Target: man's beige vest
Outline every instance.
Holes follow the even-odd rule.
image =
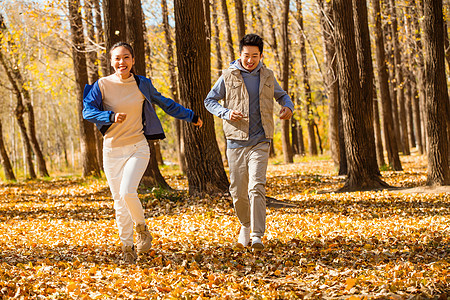
[[[222,74],[224,79],[226,90],[226,95],[224,99],[224,107],[233,110],[240,111],[245,117],[238,121],[223,120],[223,127],[226,139],[241,140],[248,140],[249,136],[249,96],[240,70],[232,67],[231,68],[224,70]],[[261,119],[266,138],[273,138],[274,128],[273,112],[274,94],[274,73],[263,65],[260,69],[260,78],[259,95]]]

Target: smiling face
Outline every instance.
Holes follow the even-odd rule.
[[[259,46],[243,46],[241,53],[240,51],[240,56],[241,64],[246,70],[251,72],[252,71],[257,67],[263,56],[258,47]]]
[[[130,72],[135,62],[135,60],[131,53],[126,47],[120,46],[111,51],[111,65],[114,69],[116,75],[123,79],[129,78],[131,76]]]

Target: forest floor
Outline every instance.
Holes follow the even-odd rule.
[[[291,205],[267,208],[267,229],[264,239],[265,249],[260,253],[234,247],[240,229],[228,195],[197,197],[188,197],[186,192],[187,182],[185,177],[165,168],[163,173],[171,186],[183,192],[167,192],[159,190],[141,190],[140,196],[145,206],[147,223],[154,237],[151,253],[140,256],[136,265],[123,265],[112,203],[106,181],[63,177],[39,181],[27,181],[0,185],[0,299],[296,299],[450,299],[450,192],[447,187],[435,190],[423,188],[426,180],[426,158],[422,156],[402,156],[403,172],[382,171],[382,177],[387,183],[402,189],[364,192],[339,193],[333,192],[343,185],[344,178],[337,176],[332,163],[328,160],[300,161],[290,165],[271,163],[268,169],[267,195]]]

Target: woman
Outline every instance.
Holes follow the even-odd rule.
[[[86,86],[84,99],[83,118],[96,124],[98,128],[104,136],[103,149],[103,164],[105,173],[114,201],[114,206],[116,213],[116,221],[122,243],[123,256],[125,263],[135,263],[139,253],[144,253],[150,250],[152,239],[145,222],[143,207],[138,197],[137,189],[148,163],[150,154],[147,139],[161,139],[165,138],[161,124],[151,103],[157,104],[168,114],[179,119],[191,122],[196,126],[201,127],[203,122],[192,110],[185,108],[171,99],[165,98],[155,89],[150,79],[133,74],[133,66],[135,62],[134,51],[130,45],[121,41],[110,49],[111,65],[115,70],[114,74],[100,79],[91,86]],[[133,224],[136,224],[137,239],[136,250],[133,241]]]

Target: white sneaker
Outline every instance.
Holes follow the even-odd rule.
[[[261,240],[261,237],[253,237],[252,240],[252,249],[258,251],[260,251],[264,249],[264,246]]]
[[[240,232],[239,235],[237,244],[241,246],[245,247],[249,244],[250,240],[250,227],[241,226]]]

